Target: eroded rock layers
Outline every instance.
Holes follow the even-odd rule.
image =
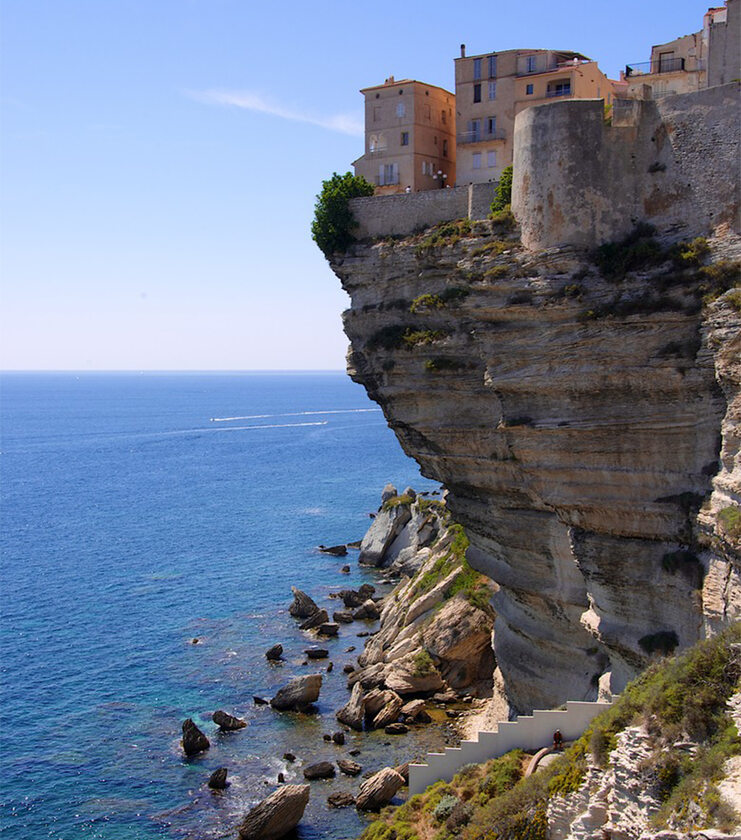
[[[468,562],[496,582],[494,648],[509,702],[520,712],[618,690],[656,654],[688,645],[741,613],[738,540],[731,526],[718,525],[717,513],[739,504],[738,436],[741,317],[733,277],[741,251],[738,239],[730,234],[709,241],[710,250],[696,259],[654,249],[644,267],[633,261],[623,273],[599,269],[586,252],[563,248],[535,254],[521,250],[517,239],[489,222],[475,222],[473,228],[449,226],[442,234],[360,244],[331,265],[352,299],[343,321],[351,343],[347,369],[383,410],[406,452],[418,461],[424,474],[446,484],[450,511],[469,536]]]

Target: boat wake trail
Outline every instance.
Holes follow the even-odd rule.
[[[316,411],[307,411],[288,413],[239,416],[227,417],[214,417],[210,418],[210,422],[227,422],[244,420],[263,419],[282,417],[291,417],[321,415],[328,415],[354,413],[365,413],[380,412],[381,408],[364,408],[362,409],[324,410]]]

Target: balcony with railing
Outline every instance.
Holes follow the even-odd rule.
[[[506,133],[502,130],[496,130],[492,132],[480,131],[469,131],[458,133],[456,139],[457,145],[462,145],[506,139]]]
[[[563,97],[568,97],[572,96],[572,90],[570,84],[568,85],[562,85],[556,86],[551,88],[549,87],[546,92],[546,98]]]
[[[693,57],[687,58],[682,57],[660,58],[650,61],[626,65],[625,74],[626,79],[644,75],[656,75],[668,73],[687,71],[685,72],[698,71],[704,69],[704,61]]]
[[[590,59],[583,60],[581,59],[572,59],[568,60],[562,60],[552,61],[545,63],[536,62],[532,67],[518,65],[516,74],[518,77],[529,76],[555,71],[564,71],[581,65],[586,63],[590,63]]]

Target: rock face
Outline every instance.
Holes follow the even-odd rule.
[[[247,722],[231,715],[221,710],[219,710],[213,713],[212,718],[213,722],[217,724],[223,731],[233,731],[241,729],[247,726]]]
[[[404,784],[404,778],[395,770],[391,768],[385,768],[372,776],[365,782],[361,786],[356,799],[356,808],[363,811],[373,811],[378,810],[389,802]]]
[[[686,646],[741,615],[741,558],[738,537],[722,526],[724,509],[737,510],[741,484],[738,442],[741,314],[733,307],[731,291],[703,305],[704,269],[662,258],[621,278],[596,265],[589,252],[566,246],[538,253],[524,251],[516,238],[490,222],[476,222],[472,231],[456,241],[429,246],[420,236],[389,242],[361,242],[332,266],[352,300],[343,322],[351,344],[347,370],[380,406],[406,453],[418,460],[424,474],[446,484],[448,508],[469,537],[468,563],[495,581],[492,604],[496,617],[493,644],[505,697],[518,712],[555,706],[567,699],[596,699],[599,692],[618,692],[662,650]],[[362,544],[360,561],[374,565],[402,562],[413,507],[388,497]],[[704,260],[732,277],[741,246],[736,234],[719,229]],[[417,645],[413,620],[406,630],[390,604],[383,612],[398,644]],[[382,651],[381,632],[363,655],[366,664],[390,658],[391,650]],[[467,617],[478,640],[477,615]],[[447,651],[456,659],[456,642],[451,638]]]
[[[310,785],[284,785],[253,808],[247,815],[239,828],[239,840],[279,840],[295,828],[300,822],[309,799]]]
[[[322,683],[322,674],[312,674],[293,679],[289,684],[282,688],[278,692],[270,701],[270,705],[277,710],[304,710],[318,699]]]
[[[207,737],[197,726],[191,718],[185,720],[182,726],[182,746],[185,754],[190,757],[210,748],[210,743]]]

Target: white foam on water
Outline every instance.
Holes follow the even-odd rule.
[[[214,417],[210,418],[210,422],[229,422],[242,420],[265,419],[279,417],[292,417],[312,415],[325,415],[336,414],[381,412],[381,408],[366,408],[364,409],[323,410],[317,411],[308,411],[289,413],[274,414],[252,415],[228,417]]]

